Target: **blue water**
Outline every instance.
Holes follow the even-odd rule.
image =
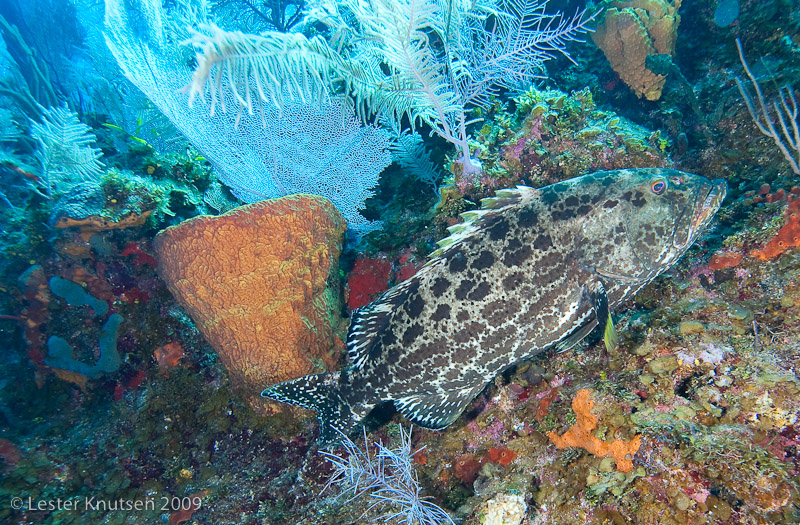
[[[800,187],[797,98],[800,85],[800,5],[776,0],[549,1],[279,0],[204,2],[197,0],[1,0],[0,5],[0,290],[0,523],[373,523],[386,516],[424,523],[656,523],[668,515],[683,523],[798,523],[798,287],[797,212]],[[352,314],[419,272],[461,216],[504,188],[545,186],[597,171],[647,167],[670,168],[726,181],[729,193],[705,232],[675,266],[613,312],[621,347],[607,351],[597,331],[580,347],[512,364],[472,398],[463,414],[442,432],[415,428],[387,402],[361,421],[344,446],[321,456],[315,415],[258,397],[271,383],[354,366],[345,351]],[[592,389],[600,441],[643,439],[627,474],[595,450],[556,448],[547,433],[562,435],[577,421],[570,403],[580,388]],[[382,341],[360,352],[358,333],[349,340],[353,356],[379,360]],[[346,479],[360,469],[373,485],[360,498]],[[179,225],[162,239],[196,239],[170,251],[155,235]],[[289,204],[254,204],[302,193]],[[472,320],[490,316],[475,307]]]

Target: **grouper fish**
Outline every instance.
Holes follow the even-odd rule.
[[[675,263],[701,233],[720,206],[726,192],[726,182],[670,169],[647,168],[597,172],[536,189],[523,186],[498,191],[495,197],[482,200],[482,209],[461,214],[466,221],[453,227],[431,259],[418,273],[352,315],[347,341],[349,367],[339,372],[310,375],[265,388],[261,396],[317,411],[321,424],[321,441],[331,442],[338,431],[348,435],[377,405],[391,401],[402,415],[425,428],[442,429],[451,424],[496,375],[516,363],[552,348],[566,350],[588,336],[596,328],[603,331],[607,346],[616,344],[610,312]]]

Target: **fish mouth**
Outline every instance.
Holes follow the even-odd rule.
[[[703,185],[698,192],[689,226],[686,242],[686,246],[692,243],[702,230],[705,228],[719,208],[727,192],[727,183],[721,179],[716,179]]]
[[[701,204],[695,208],[690,227],[690,236],[693,237],[707,225],[711,218],[719,208],[727,192],[727,183],[721,179],[716,179],[710,182],[711,186]]]

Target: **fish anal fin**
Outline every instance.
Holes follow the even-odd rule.
[[[444,429],[453,423],[467,407],[477,392],[477,387],[472,387],[449,392],[417,394],[404,397],[393,401],[396,409],[411,422],[423,427],[436,430]]]

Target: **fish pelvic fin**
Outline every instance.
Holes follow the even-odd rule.
[[[603,331],[603,337],[605,345],[609,352],[616,348],[619,342],[619,338],[613,323],[612,316],[609,307],[609,303],[605,287],[601,281],[597,280],[589,285],[587,289],[587,294],[591,302],[595,313],[597,324]]]
[[[608,315],[604,332],[604,339],[605,345],[608,351],[612,351],[618,346],[619,342],[619,338],[615,328],[613,322],[611,315]]]
[[[567,351],[585,339],[597,327],[597,321],[593,319],[568,335],[555,344],[556,352],[561,353]]]
[[[340,439],[339,433],[349,435],[362,419],[353,409],[341,394],[339,383],[341,372],[314,374],[272,385],[261,392],[262,397],[316,411],[320,424],[320,440],[323,445],[332,443]]]

